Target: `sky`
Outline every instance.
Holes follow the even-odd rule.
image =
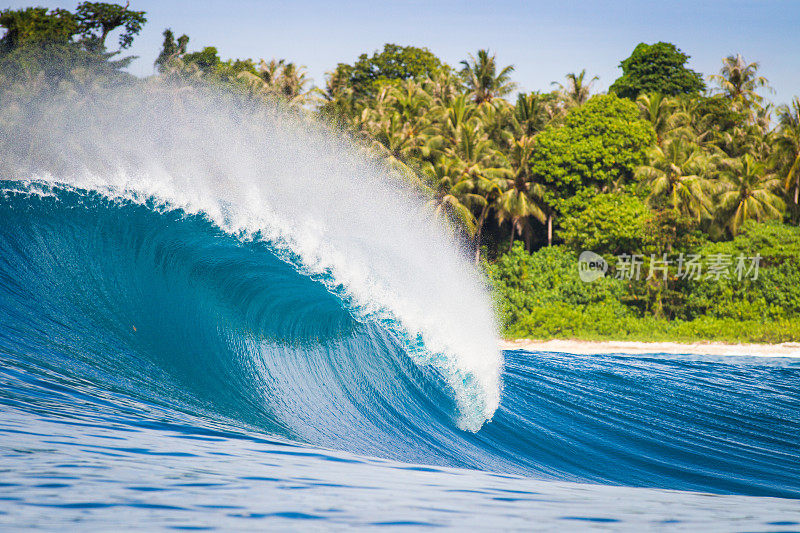
[[[480,48],[490,48],[501,65],[515,65],[513,77],[523,91],[552,89],[552,81],[563,81],[566,74],[586,69],[588,74],[600,76],[594,89],[604,91],[621,73],[619,64],[639,42],[670,41],[691,57],[689,67],[706,75],[719,72],[722,57],[739,52],[749,61],[758,61],[775,92],[768,97],[777,103],[785,103],[800,92],[800,0],[693,0],[547,1],[468,1],[446,0],[427,2],[416,0],[388,2],[368,1],[293,1],[131,0],[131,9],[147,11],[148,22],[129,51],[139,57],[128,70],[140,76],[153,74],[153,63],[161,47],[163,30],[169,26],[176,34],[190,35],[189,51],[216,45],[222,58],[285,58],[305,66],[316,85],[324,86],[324,75],[340,62],[352,63],[362,53],[381,49],[386,42],[426,47],[453,67]],[[78,1],[14,1],[0,6],[16,8],[34,5],[75,9]]]

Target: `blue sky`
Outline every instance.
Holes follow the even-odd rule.
[[[620,74],[619,64],[639,42],[670,41],[691,56],[690,66],[706,75],[718,72],[722,56],[740,51],[748,60],[761,62],[761,70],[776,90],[769,98],[781,104],[800,92],[800,44],[797,36],[800,25],[800,2],[793,0],[719,0],[603,1],[576,2],[571,0],[478,2],[446,0],[436,2],[316,1],[291,1],[131,0],[131,8],[147,11],[148,23],[130,51],[139,57],[130,70],[139,75],[150,74],[166,27],[191,36],[190,51],[214,44],[222,57],[259,58],[283,57],[306,66],[315,83],[322,86],[325,74],[339,62],[353,62],[361,52],[373,52],[386,42],[427,47],[452,66],[480,48],[491,48],[500,63],[516,65],[515,79],[523,90],[549,90],[551,81],[562,81],[565,74],[586,68],[589,74],[601,76],[595,87],[604,91]],[[12,8],[34,5],[74,9],[78,1],[32,1],[7,2]]]

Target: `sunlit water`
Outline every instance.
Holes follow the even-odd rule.
[[[0,523],[5,527],[52,529],[94,528],[251,529],[304,529],[364,526],[543,529],[585,528],[780,531],[800,530],[800,502],[793,499],[715,494],[552,481],[501,473],[405,463],[277,440],[258,433],[209,427],[209,423],[167,410],[159,412],[124,397],[72,387],[27,369],[9,367],[5,359],[0,380]],[[509,358],[523,363],[529,357],[562,359],[557,355],[507,352]],[[796,470],[797,454],[784,458]],[[603,357],[613,369],[614,357]]]

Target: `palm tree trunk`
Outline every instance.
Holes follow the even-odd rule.
[[[476,227],[476,231],[474,239],[474,245],[475,263],[478,264],[480,263],[480,243],[482,232],[482,228],[485,222],[486,216],[488,214],[489,206],[484,206],[479,217],[477,221]]]
[[[509,253],[512,250],[514,241],[514,237],[516,226],[516,220],[514,217],[511,222],[511,236],[509,248]]]
[[[794,192],[794,196],[795,212],[797,213],[800,209],[800,179],[799,179],[796,184]],[[798,222],[800,222],[800,214],[798,214]]]
[[[552,231],[553,219],[553,215],[552,213],[548,213],[547,218],[547,235],[548,247],[553,245],[552,244],[553,230]]]

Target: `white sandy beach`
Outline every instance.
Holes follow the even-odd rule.
[[[634,354],[657,353],[731,356],[795,357],[800,357],[800,343],[766,344],[728,344],[715,342],[695,343],[614,341],[550,340],[517,339],[517,340],[500,340],[500,348],[504,350],[514,350],[543,351],[580,354],[606,354],[621,353]]]

